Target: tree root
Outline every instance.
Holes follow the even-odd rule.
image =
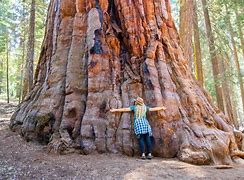
[[[69,141],[69,142],[63,138],[61,138],[57,135],[54,135],[52,138],[51,142],[48,144],[47,149],[48,153],[60,154],[61,155],[73,153],[82,153],[83,155],[83,152],[79,145],[76,144],[78,143],[71,141]]]
[[[233,150],[235,151],[231,152],[230,156],[231,154],[231,157],[237,157],[235,156],[239,157],[244,158],[244,152],[239,150]]]

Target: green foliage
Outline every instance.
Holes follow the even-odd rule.
[[[22,70],[24,66],[24,60],[26,53],[28,32],[29,18],[30,0],[23,1],[21,0],[1,0],[0,3],[0,66],[0,94],[2,98],[4,93],[6,97],[6,55],[9,50],[9,88],[11,98],[16,98],[20,96],[21,83],[22,79]],[[36,0],[36,4],[35,41],[35,65],[39,56],[42,40],[44,35],[46,18],[48,4],[49,2],[45,0]],[[7,43],[9,47],[7,50]]]

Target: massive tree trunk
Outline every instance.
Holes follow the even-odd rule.
[[[148,113],[149,120],[152,126],[155,139],[154,155],[162,157],[177,157],[183,161],[196,164],[230,164],[233,157],[243,155],[238,149],[232,128],[233,124],[212,104],[209,96],[195,80],[179,45],[179,37],[172,18],[169,0],[150,0],[146,1],[138,0],[134,1],[128,0],[102,0],[98,1],[90,0],[52,0],[50,4],[45,37],[36,72],[34,88],[28,95],[11,118],[10,129],[18,131],[28,140],[35,140],[45,143],[49,143],[50,150],[54,149],[60,152],[75,148],[82,148],[84,153],[101,152],[123,153],[129,155],[138,154],[138,147],[136,139],[133,133],[133,123],[131,114],[127,113],[119,114],[113,114],[109,112],[109,108],[125,107],[131,105],[130,99],[140,95],[149,106],[166,106],[167,110],[163,113]]]

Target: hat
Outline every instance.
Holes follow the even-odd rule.
[[[144,100],[140,97],[137,97],[135,103],[140,105],[144,104]]]

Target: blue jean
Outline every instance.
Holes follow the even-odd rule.
[[[145,133],[147,134],[141,134],[137,135],[138,140],[139,144],[139,146],[141,153],[146,153],[144,152],[148,153],[151,153],[152,149],[152,145],[151,140],[149,134],[150,133]]]

